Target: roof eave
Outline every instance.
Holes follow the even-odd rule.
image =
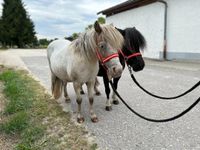
[[[150,4],[157,1],[158,0],[140,0],[136,1],[132,2],[134,1],[128,1],[115,6],[101,11],[96,14],[98,14],[102,13],[103,15],[110,16],[114,14],[115,14],[128,10],[135,8],[136,8]]]

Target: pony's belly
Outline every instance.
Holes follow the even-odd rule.
[[[95,80],[95,78],[98,72],[98,64],[91,64],[83,63],[75,66],[79,66],[78,67],[77,69],[76,67],[72,69],[72,71],[70,75],[70,77],[73,81],[78,82],[85,83],[92,80]]]
[[[66,71],[65,72],[63,68],[55,67],[55,69],[52,69],[53,73],[60,79],[64,81],[71,82],[72,80],[67,72]]]
[[[63,66],[59,64],[54,64],[52,68],[53,73],[60,79],[67,82],[74,82],[85,83],[92,80],[95,80],[95,78],[98,72],[99,66],[98,68],[98,63],[94,64],[90,63],[91,64],[84,62],[83,62],[76,63],[72,64],[74,65],[69,65]]]

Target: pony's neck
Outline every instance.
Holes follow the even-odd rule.
[[[77,39],[72,42],[72,46],[73,44],[75,54],[77,54],[81,56],[79,57],[84,57],[86,60],[91,61],[98,61],[96,54],[96,50],[97,46],[96,42],[95,38],[96,40],[96,35],[94,30],[89,30],[91,31],[88,31],[80,35]]]

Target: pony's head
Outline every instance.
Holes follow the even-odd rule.
[[[118,29],[118,31],[123,35],[125,42],[124,40],[124,45],[122,50],[122,54],[124,57],[128,65],[130,65],[134,71],[140,71],[144,68],[145,64],[141,54],[140,51],[141,50],[143,50],[146,46],[146,41],[142,34],[134,27],[132,28],[127,28],[124,30]]]
[[[100,62],[104,67],[106,69],[107,69],[108,76],[109,78],[113,77],[117,77],[121,76],[122,70],[123,70],[119,60],[118,51],[122,48],[124,40],[123,41],[123,37],[118,30],[117,31],[113,25],[101,25],[96,21],[94,25],[95,35],[96,43],[97,47],[96,50],[97,56]]]

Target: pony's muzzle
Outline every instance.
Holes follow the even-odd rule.
[[[135,59],[135,61],[133,61],[132,65],[131,65],[133,70],[136,72],[143,70],[144,66],[145,68],[145,63],[143,59],[141,58],[143,57],[137,57],[139,58]]]
[[[114,78],[120,77],[122,73],[123,69],[121,65],[115,65],[111,67],[109,71],[110,75]]]

